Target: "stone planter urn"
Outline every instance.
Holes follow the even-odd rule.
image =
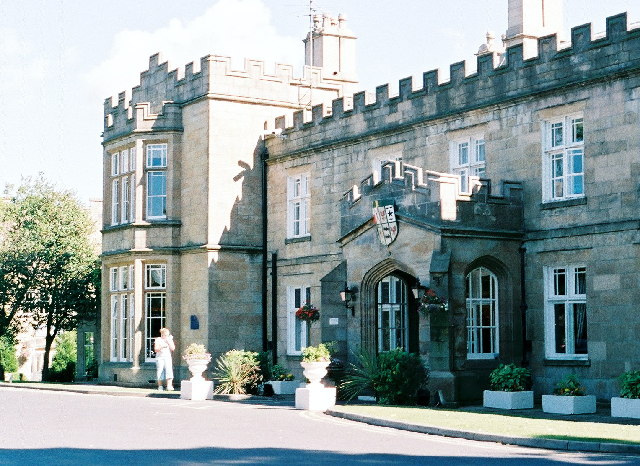
[[[186,363],[187,361],[188,368],[192,375],[190,381],[194,382],[197,381],[204,381],[204,376],[203,378],[202,373],[206,370],[207,366],[211,359],[209,355],[205,356],[199,357],[193,357],[185,358]]]
[[[266,383],[271,385],[275,395],[291,395],[295,394],[295,390],[300,386],[300,382],[296,381],[270,381]]]
[[[544,412],[562,414],[581,414],[596,413],[596,397],[592,395],[574,396],[550,395],[542,395],[542,407]]]
[[[301,366],[303,367],[303,375],[311,382],[307,385],[316,386],[322,386],[321,379],[328,373],[327,368],[331,361],[320,361],[318,362],[301,362]]]
[[[640,399],[625,398],[617,397],[613,397],[611,400],[611,417],[640,418]]]
[[[505,409],[509,410],[516,409],[530,409],[534,407],[533,391],[517,391],[513,392],[485,390],[483,393],[483,406],[491,408]]]

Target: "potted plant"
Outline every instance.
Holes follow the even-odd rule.
[[[211,359],[211,355],[207,353],[204,345],[195,343],[191,343],[186,349],[183,354],[183,359],[185,360],[192,375],[191,381],[203,381],[202,373],[206,370],[207,366]]]
[[[329,348],[324,344],[322,343],[316,346],[308,346],[302,350],[302,360],[301,364],[304,370],[303,372],[305,377],[309,380],[311,385],[320,385],[320,380],[327,374],[327,367],[330,363],[330,353]]]
[[[300,383],[294,380],[293,374],[287,373],[283,366],[276,364],[271,368],[271,377],[267,384],[271,385],[274,395],[290,395],[295,393],[295,389],[299,387]]]
[[[617,417],[640,418],[640,370],[624,372],[619,378],[621,386],[620,397],[613,397],[611,400],[611,416]]]
[[[533,408],[533,391],[527,390],[531,375],[530,370],[526,368],[516,366],[515,364],[501,364],[491,372],[489,378],[491,390],[484,390],[483,395],[483,406],[486,407],[504,409],[528,409]]]
[[[430,288],[426,288],[420,302],[418,309],[426,317],[432,313],[436,313],[445,312],[448,310],[448,305],[447,301],[443,298],[438,296],[434,290]]]
[[[596,412],[596,398],[592,395],[587,395],[576,374],[570,374],[565,377],[557,384],[553,395],[542,395],[542,407],[544,412],[563,414],[583,414]]]

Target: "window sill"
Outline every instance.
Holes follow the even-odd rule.
[[[570,207],[580,205],[587,205],[587,197],[580,197],[578,198],[574,198],[562,200],[552,201],[547,201],[542,203],[540,207],[543,210],[548,210],[557,208]]]
[[[486,360],[493,360],[497,359],[499,355],[496,353],[497,354],[490,353],[492,354],[469,354],[468,352],[467,356],[467,360],[469,361]]]
[[[542,365],[549,366],[572,366],[587,367],[591,365],[590,359],[553,359],[545,358]]]
[[[181,226],[182,224],[181,220],[162,219],[149,219],[144,221],[136,222],[125,223],[114,225],[110,225],[103,228],[102,232],[115,231],[115,230],[133,228],[146,228],[159,225],[166,226]]]
[[[285,239],[285,244],[299,243],[302,242],[310,242],[311,240],[311,235],[307,235],[307,236],[296,237],[288,238]]]

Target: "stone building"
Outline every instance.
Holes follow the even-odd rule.
[[[190,342],[204,343],[215,356],[235,347],[256,350],[267,347],[267,331],[262,304],[264,300],[262,202],[263,134],[272,131],[264,124],[287,112],[344,96],[354,83],[354,38],[342,18],[316,17],[312,40],[306,40],[308,62],[302,78],[293,77],[292,66],[276,65],[275,74],[265,74],[263,62],[246,59],[244,71],[232,70],[228,57],[208,56],[201,59],[198,71],[191,62],[179,73],[154,57],[129,97],[123,91],[116,102],[109,99],[105,102],[104,150],[103,271],[101,361],[100,378],[135,385],[155,378],[153,340],[161,327],[168,326],[176,338],[178,355]]]
[[[354,73],[310,67],[304,80],[293,80],[289,71],[267,78],[252,61],[243,72],[230,72],[227,61],[218,57],[205,57],[197,74],[188,65],[181,79],[153,59],[130,100],[105,105],[105,223],[103,246],[105,285],[102,377],[137,383],[150,376],[150,339],[161,323],[171,326],[179,342],[203,341],[216,354],[235,347],[256,350],[270,346],[277,361],[295,371],[304,345],[336,340],[339,358],[350,361],[359,349],[377,352],[399,347],[419,352],[431,371],[430,388],[442,390],[447,401],[478,401],[490,371],[503,361],[530,365],[536,394],[549,393],[563,374],[577,373],[589,391],[603,400],[617,393],[616,376],[640,365],[639,320],[634,306],[638,299],[639,190],[640,32],[628,28],[626,14],[608,18],[606,34],[593,39],[590,24],[573,28],[567,42],[558,40],[560,2],[510,0],[505,51],[491,42],[479,48],[476,72],[467,73],[464,62],[451,65],[449,82],[440,82],[437,71],[425,72],[421,83],[401,79],[398,95],[390,96],[387,84],[377,88],[374,96],[344,93],[355,83]],[[321,309],[321,319],[307,328],[293,314],[306,301]],[[418,311],[427,288],[447,302],[446,310]],[[313,38],[343,28],[343,22],[317,20]],[[322,67],[341,60],[308,61],[310,56],[337,49],[308,47],[307,62]],[[311,90],[312,102],[335,100],[307,111],[302,89]],[[352,45],[353,35],[346,33],[338,38]]]
[[[616,377],[622,372],[640,366],[639,321],[634,303],[638,302],[638,221],[640,38],[638,30],[628,30],[626,14],[608,18],[606,35],[593,39],[590,25],[572,28],[570,41],[560,46],[557,36],[537,26],[559,23],[545,20],[541,2],[511,1],[505,53],[499,55],[488,44],[480,48],[475,72],[467,73],[464,62],[451,65],[449,82],[441,83],[435,71],[425,73],[421,83],[401,79],[398,95],[390,97],[387,84],[377,88],[373,97],[357,92],[351,106],[339,98],[329,107],[315,106],[309,119],[299,112],[276,121],[285,138],[268,138],[268,249],[273,252],[270,272],[278,276],[274,292],[280,360],[292,365],[305,342],[337,341],[341,358],[352,359],[353,350],[383,351],[398,346],[420,352],[431,371],[430,389],[441,389],[447,400],[470,402],[480,399],[490,371],[503,361],[530,365],[537,394],[550,393],[557,381],[568,373],[577,373],[589,392],[605,399],[617,393]],[[307,332],[294,318],[296,306],[308,299],[321,309],[321,321]],[[449,303],[447,312],[417,312],[426,286]],[[305,226],[297,229],[296,204],[304,204]],[[348,290],[348,308],[339,301],[339,291]],[[374,207],[385,207],[389,215],[373,216]]]

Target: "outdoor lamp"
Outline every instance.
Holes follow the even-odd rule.
[[[355,301],[355,289],[350,289],[345,281],[345,286],[344,290],[340,291],[340,298],[344,303],[346,308],[351,310],[353,316],[355,316],[355,307],[352,302]]]

